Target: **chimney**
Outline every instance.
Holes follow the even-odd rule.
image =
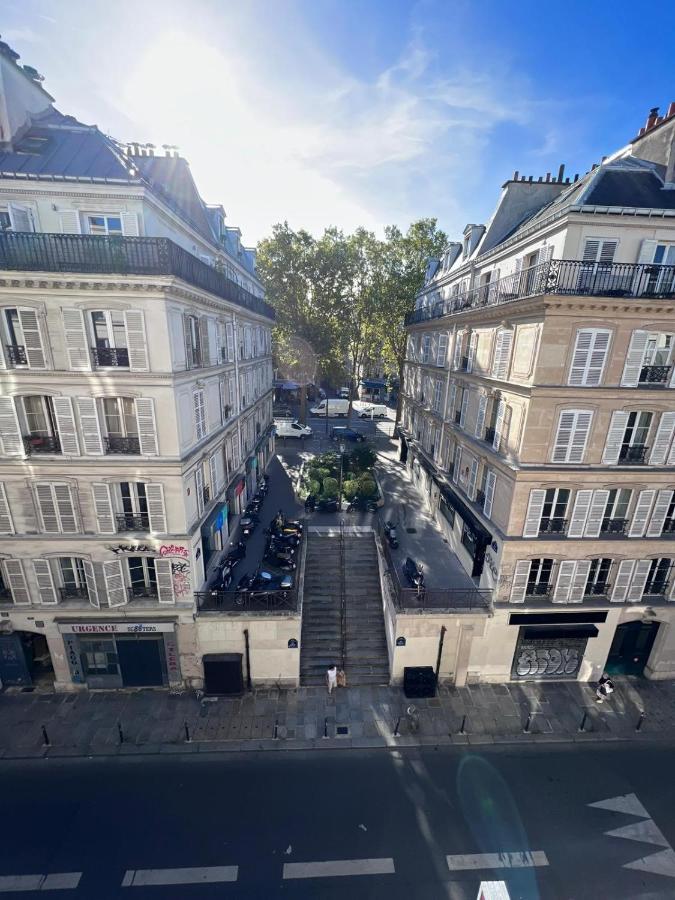
[[[512,179],[514,181],[518,181],[519,177],[519,173],[518,170],[515,170]]]
[[[650,110],[645,126],[645,131],[650,130],[656,123],[658,117],[659,107],[655,107]]]
[[[546,183],[549,183],[551,179],[551,174],[547,172],[546,175],[546,180],[545,178]]]
[[[565,164],[561,164],[559,168],[557,179],[557,181],[562,183],[563,181],[565,169]]]
[[[674,115],[675,115],[675,102],[671,102],[669,105],[665,118],[669,118]]]

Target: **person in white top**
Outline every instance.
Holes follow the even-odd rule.
[[[333,690],[337,685],[337,668],[335,663],[328,668],[326,676],[327,680],[328,693],[331,694]]]

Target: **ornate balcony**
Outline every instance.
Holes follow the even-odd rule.
[[[87,588],[83,586],[68,585],[59,589],[60,597],[62,601],[77,600],[89,601],[89,596]]]
[[[10,367],[21,365],[27,365],[27,358],[24,345],[8,344],[6,346],[6,356]]]
[[[495,429],[492,427],[487,427],[485,430],[484,441],[491,445],[494,443],[495,435]]]
[[[628,520],[624,518],[608,518],[602,520],[600,531],[600,535],[622,535],[626,533],[628,522]]]
[[[95,367],[112,367],[129,368],[129,363],[128,348],[112,348],[92,347],[91,350],[93,362]]]
[[[116,514],[117,532],[147,532],[149,529],[149,518],[147,514]]]
[[[537,583],[539,584],[528,584],[526,590],[526,597],[549,597],[552,593],[553,588],[551,584]]]
[[[584,592],[584,598],[594,598],[607,599],[609,591],[608,583],[598,582],[593,584],[587,585],[587,586]]]
[[[158,599],[158,593],[156,585],[134,584],[127,589],[129,601],[144,599]]]
[[[46,454],[61,454],[62,451],[59,438],[52,435],[31,434],[23,437],[24,448],[27,455]]]
[[[140,442],[138,436],[120,436],[108,435],[105,439],[106,454],[135,455],[140,455]]]
[[[622,463],[626,465],[641,465],[645,464],[645,459],[648,448],[645,444],[635,444],[629,446],[625,445],[622,447],[619,456],[619,463]]]
[[[566,518],[556,517],[542,517],[540,521],[539,531],[539,535],[553,535],[564,536],[567,529],[568,521]]]
[[[648,365],[641,368],[639,379],[638,386],[652,387],[657,386],[665,386],[668,384],[671,367],[670,365]]]

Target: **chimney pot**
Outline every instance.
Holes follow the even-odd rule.
[[[652,128],[655,124],[658,117],[659,107],[655,107],[650,110],[645,126],[646,131]]]
[[[538,182],[542,182],[543,181],[543,177],[541,176],[538,177]]]
[[[519,174],[518,170],[515,170],[512,179],[514,181],[518,181],[519,179]]]
[[[598,164],[597,163],[593,163],[590,172],[595,171],[595,170],[598,166]]]
[[[567,177],[565,179],[565,184],[569,184],[570,183],[570,179],[571,178]]]
[[[573,180],[575,184],[579,179],[579,175],[580,174],[576,173]]]
[[[551,177],[550,173],[546,173],[546,183],[549,183],[551,179]]]
[[[565,164],[561,164],[559,168],[557,179],[560,182],[564,181],[563,180],[565,169]]]
[[[666,118],[670,118],[671,116],[675,115],[675,102],[671,102],[669,105],[666,115]]]
[[[533,182],[533,177],[534,176],[530,175],[528,180],[530,184],[531,183]]]

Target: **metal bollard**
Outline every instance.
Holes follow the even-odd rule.
[[[278,720],[275,721],[274,730],[274,738],[275,740],[278,739]]]
[[[400,716],[399,716],[396,721],[395,728],[394,726],[393,736],[396,737],[400,736],[399,728],[400,724]]]
[[[51,746],[51,744],[46,728],[47,727],[43,724],[41,727],[43,738],[44,746]]]
[[[588,711],[584,711],[583,717],[579,728],[579,732],[582,733],[584,732],[587,719],[588,715]]]
[[[324,722],[324,732],[323,736],[324,738],[328,738],[328,719],[329,718],[325,717]]]
[[[525,733],[529,733],[533,714],[531,710],[530,712],[529,710],[527,718],[523,731]]]
[[[466,714],[462,716],[461,728],[460,726],[459,734],[462,735],[466,734]]]
[[[117,725],[119,739],[119,743],[122,744],[124,743],[124,736],[123,729],[121,724],[118,720]]]
[[[641,710],[639,719],[636,726],[635,730],[636,732],[640,732],[642,725],[646,715],[644,710]]]
[[[191,742],[191,738],[189,728],[187,721],[184,722],[185,738],[186,742]]]

